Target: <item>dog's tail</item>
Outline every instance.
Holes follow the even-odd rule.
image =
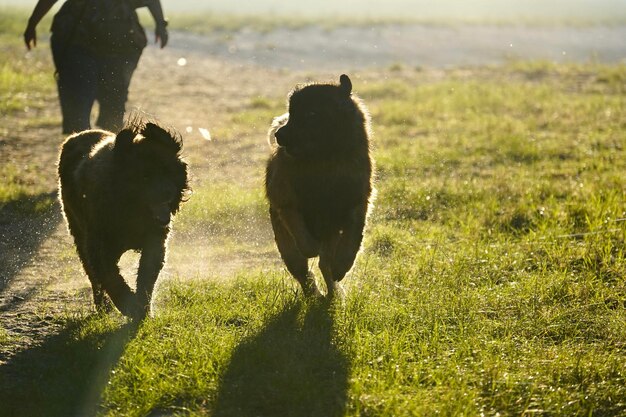
[[[268,132],[267,140],[270,147],[274,149],[277,145],[276,141],[275,134],[278,130],[288,122],[289,118],[289,113],[285,113],[285,114],[275,117],[272,122],[271,126]]]

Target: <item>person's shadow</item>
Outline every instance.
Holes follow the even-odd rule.
[[[117,364],[127,345],[137,332],[138,324],[131,322],[121,325],[114,324],[104,325],[96,315],[85,319],[72,321],[59,333],[46,339],[41,345],[20,352],[10,358],[7,363],[0,365],[0,416],[56,416],[63,417],[96,415],[102,394],[109,379],[110,372]]]
[[[274,416],[286,417],[293,416],[317,416],[330,417],[344,415],[347,394],[349,362],[346,355],[335,345],[337,341],[333,332],[332,307],[325,301],[303,302],[297,301],[270,320],[262,330],[237,347],[221,380],[213,415],[217,417]]]

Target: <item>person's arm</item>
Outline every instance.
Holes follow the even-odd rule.
[[[164,17],[164,16],[160,0],[147,0],[146,4],[155,22],[155,41],[156,43],[160,42],[161,48],[164,48],[168,42],[169,37],[167,29],[167,25],[168,23]]]
[[[39,0],[36,5],[28,21],[27,27],[24,33],[24,41],[27,48],[29,50],[37,45],[37,40],[36,27],[41,20],[48,12],[56,2],[58,0]]]

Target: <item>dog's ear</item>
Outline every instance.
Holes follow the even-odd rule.
[[[344,91],[346,95],[350,95],[352,90],[352,84],[350,79],[346,74],[342,74],[340,77],[340,86],[342,90],[343,91]]]
[[[174,134],[154,123],[148,122],[142,130],[142,135],[148,140],[152,141],[156,141],[161,144],[166,146],[176,152],[180,151],[182,147],[182,142],[178,135]]]
[[[341,111],[348,114],[352,113],[355,109],[352,97],[351,98],[352,84],[350,78],[345,74],[340,75],[340,83],[339,87],[342,93],[338,99],[338,106]]]
[[[153,137],[168,136],[169,136],[168,132],[159,126],[151,122],[148,122],[142,130],[142,135],[147,138]]]
[[[134,131],[130,129],[122,129],[117,135],[115,139],[115,143],[114,148],[116,152],[124,152],[128,151],[131,147],[134,139],[136,135]]]

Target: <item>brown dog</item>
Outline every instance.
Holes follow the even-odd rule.
[[[165,259],[166,241],[170,228],[171,215],[177,212],[188,187],[187,164],[180,159],[182,142],[179,136],[153,123],[145,123],[137,118],[117,134],[100,130],[89,130],[71,136],[63,143],[58,166],[60,197],[70,233],[73,237],[83,266],[91,282],[96,308],[101,311],[111,308],[106,294],[124,315],[140,319],[149,313],[153,289]],[[137,280],[137,293],[133,293],[120,274],[117,264],[122,254],[128,250],[141,251]]]
[[[311,84],[294,90],[289,97],[289,113],[275,119],[270,132],[270,141],[274,135],[278,145],[268,162],[266,172],[266,193],[270,206],[270,216],[278,249],[290,273],[298,280],[305,294],[320,294],[308,267],[308,259],[319,256],[319,266],[327,286],[328,295],[332,297],[336,285],[351,268],[360,248],[373,189],[373,166],[369,143],[369,119],[364,104],[351,94],[352,85],[348,75],[341,75],[339,84]]]

